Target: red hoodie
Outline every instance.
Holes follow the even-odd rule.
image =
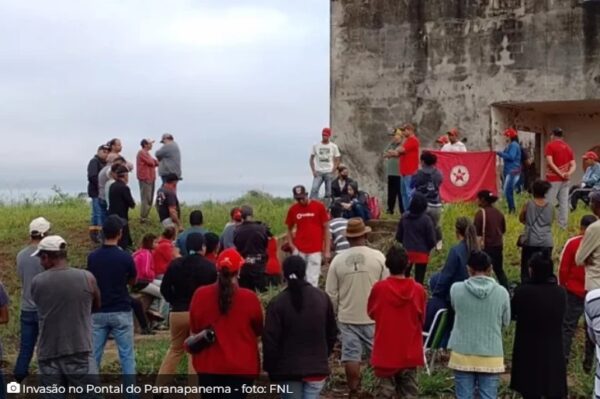
[[[583,236],[579,235],[568,240],[565,245],[561,254],[559,273],[559,283],[569,292],[584,299],[586,294],[585,285],[585,267],[582,265],[577,265],[575,261],[576,254],[582,242]]]
[[[368,314],[375,322],[375,335],[371,363],[377,377],[384,378],[390,377],[403,369],[415,368],[424,365],[422,328],[425,318],[426,300],[427,296],[424,287],[409,278],[403,279],[389,277],[384,280],[376,283],[373,287],[368,302]]]
[[[154,270],[156,275],[159,276],[164,275],[169,265],[174,258],[174,246],[172,240],[167,239],[161,237],[158,242],[153,252],[154,264]]]
[[[267,249],[268,259],[265,271],[265,274],[273,276],[282,275],[282,270],[281,265],[278,258],[278,243],[276,237],[271,237],[268,241],[268,245]]]

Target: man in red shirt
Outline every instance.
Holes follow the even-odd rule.
[[[286,224],[288,228],[287,237],[293,253],[300,256],[307,262],[306,279],[313,286],[318,287],[319,276],[321,272],[322,254],[327,262],[331,257],[330,246],[329,221],[329,216],[325,207],[321,202],[309,199],[306,190],[304,186],[298,185],[293,188],[293,192],[294,198],[297,202],[289,208],[286,220]],[[294,235],[293,232],[295,226],[296,230]]]
[[[582,265],[577,265],[575,258],[582,241],[584,233],[588,226],[597,221],[596,215],[586,215],[582,217],[580,224],[580,234],[569,239],[566,243],[561,254],[559,273],[559,284],[564,287],[567,292],[567,307],[564,320],[563,329],[563,338],[564,352],[567,363],[570,357],[572,340],[578,325],[579,320],[584,312],[584,308],[586,292],[585,287],[585,267]],[[585,333],[586,339],[583,366],[587,373],[590,371],[593,363],[594,355],[594,345]]]
[[[399,157],[399,166],[401,178],[401,190],[403,205],[404,209],[408,209],[412,195],[411,185],[412,177],[415,175],[419,168],[419,158],[420,142],[416,135],[415,129],[413,125],[408,123],[399,128],[404,137],[404,141],[394,150],[387,151],[385,154],[385,158],[394,157]]]
[[[150,154],[154,141],[149,139],[143,139],[141,142],[141,148],[138,153],[136,159],[136,169],[139,182],[141,201],[141,211],[140,215],[142,224],[148,222],[148,216],[153,203],[153,199],[155,186],[156,172],[156,167],[158,167],[158,161]]]
[[[569,182],[571,175],[576,171],[576,165],[573,154],[573,150],[563,139],[563,131],[559,128],[555,128],[552,132],[551,140],[547,145],[545,149],[546,166],[547,170],[546,175],[546,180],[552,184],[547,199],[552,206],[556,205],[557,198],[559,207],[558,222],[563,229],[567,229],[569,206]]]

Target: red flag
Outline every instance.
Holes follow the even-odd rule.
[[[441,197],[444,202],[453,202],[468,201],[476,199],[477,193],[481,190],[487,189],[495,194],[497,193],[496,180],[496,154],[490,151],[482,152],[452,152],[430,151],[437,156],[437,167],[443,175],[443,182],[440,189],[440,193]]]

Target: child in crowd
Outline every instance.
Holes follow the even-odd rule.
[[[585,267],[582,265],[577,265],[575,261],[575,257],[583,239],[583,235],[588,226],[597,221],[596,216],[590,214],[583,216],[580,222],[580,234],[569,239],[566,243],[561,254],[559,273],[559,284],[566,289],[567,297],[567,306],[563,328],[563,338],[564,354],[568,363],[571,351],[572,340],[578,325],[580,319],[584,312],[585,297],[586,293],[585,286]],[[594,345],[590,340],[587,334],[585,334],[585,350],[583,362],[583,367],[585,371],[589,373],[593,365],[594,355]]]
[[[415,192],[410,203],[409,208],[407,213],[403,214],[398,225],[396,236],[396,240],[402,243],[408,254],[409,266],[406,271],[406,275],[409,277],[413,264],[415,268],[415,280],[421,284],[424,282],[427,265],[429,261],[429,254],[436,244],[436,234],[433,221],[430,216],[426,213],[428,205],[426,197],[419,192]]]
[[[401,398],[417,398],[418,394],[417,374],[416,368],[424,365],[422,329],[425,315],[426,292],[422,286],[404,275],[408,265],[408,257],[404,249],[398,245],[393,245],[386,254],[386,266],[390,272],[390,277],[375,284],[371,291],[368,302],[368,314],[375,322],[375,335],[371,362],[376,376],[381,379],[381,384],[377,398],[392,398],[396,395]],[[402,320],[402,325],[399,329],[398,320]]]

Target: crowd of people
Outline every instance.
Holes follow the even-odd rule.
[[[167,387],[184,357],[188,356],[189,383],[206,389],[202,397],[246,397],[243,385],[251,385],[264,369],[272,382],[289,388],[284,398],[318,398],[331,371],[329,359],[339,341],[349,397],[359,397],[363,362],[367,359],[378,379],[376,398],[418,397],[417,369],[425,364],[423,333],[436,328],[435,316],[441,309],[449,314],[441,345],[451,351],[447,367],[454,371],[455,394],[459,398],[496,398],[505,363],[502,331],[514,320],[517,326],[512,351],[511,388],[527,398],[567,397],[567,363],[574,360],[571,349],[580,320],[585,313],[587,329],[583,369],[590,373],[600,339],[600,247],[600,190],[596,190],[598,157],[586,152],[584,181],[571,195],[583,200],[585,188],[591,213],[580,219],[580,231],[563,246],[557,274],[552,257],[553,247],[554,199],[558,199],[560,225],[568,219],[568,181],[575,167],[559,129],[546,150],[548,176],[531,184],[532,199],[526,201],[518,216],[525,229],[516,244],[521,248],[521,277],[515,289],[504,272],[504,252],[507,227],[505,213],[495,205],[499,198],[487,189],[477,193],[479,210],[471,217],[463,215],[453,221],[458,242],[451,247],[442,268],[425,281],[432,251],[442,248],[440,185],[444,184],[435,153],[421,150],[415,127],[407,124],[395,130],[385,156],[389,193],[388,212],[393,214],[397,198],[401,213],[394,241],[383,252],[370,247],[369,204],[341,161],[340,149],[331,141],[331,129],[323,129],[321,142],[314,146],[309,160],[314,179],[310,192],[301,184],[292,188],[293,203],[284,222],[287,228],[283,246],[248,205],[232,208],[229,221],[220,235],[207,231],[202,210],[192,210],[185,229],[176,189],[181,177],[181,155],[172,134],[162,135],[163,147],[151,155],[153,140],[142,139],[135,166],[140,187],[141,223],[152,223],[149,214],[155,202],[161,235],[145,234],[135,248],[129,226],[129,212],[135,205],[128,181],[134,165],[123,158],[121,142],[117,138],[100,147],[88,167],[88,192],[93,206],[89,237],[100,245],[89,254],[85,269],[69,267],[67,241],[51,232],[51,223],[43,217],[34,219],[29,226],[30,243],[17,255],[17,270],[21,283],[21,332],[19,353],[13,373],[19,383],[27,378],[36,346],[39,376],[43,384],[74,385],[98,384],[107,339],[114,338],[125,385],[135,384],[137,368],[134,347],[135,320],[143,334],[154,334],[156,329],[169,329],[170,345],[158,372],[156,386]],[[510,196],[519,174],[515,161],[522,158],[513,130],[507,130],[508,148],[499,154],[504,161],[508,212],[517,212]],[[443,151],[467,151],[457,129],[449,130]],[[285,282],[285,286],[263,310],[258,293]],[[0,285],[0,323],[8,321],[8,295]],[[211,393],[209,387],[228,387],[227,395]],[[139,298],[143,293],[155,303],[149,310]],[[162,185],[154,194],[157,167]],[[277,253],[280,248],[289,254],[281,263]],[[600,397],[600,377],[596,378],[595,394]],[[324,183],[325,201],[317,198]]]

